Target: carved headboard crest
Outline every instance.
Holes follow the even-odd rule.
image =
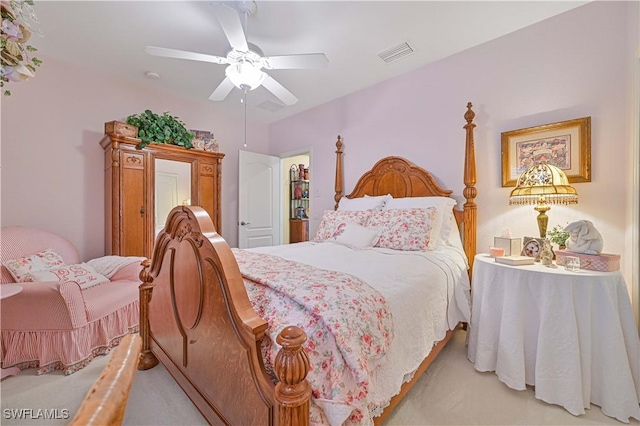
[[[401,157],[390,156],[379,160],[370,171],[366,172],[357,182],[353,191],[347,198],[363,197],[365,195],[373,196],[391,194],[394,198],[425,196],[449,196],[452,192],[441,187],[429,172]]]

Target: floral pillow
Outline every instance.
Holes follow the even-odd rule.
[[[78,283],[82,290],[102,283],[109,282],[109,279],[99,273],[92,267],[84,262],[80,264],[67,265],[47,270],[37,271],[31,272],[28,277],[24,282],[33,281],[37,282],[48,281],[55,281],[64,282],[73,281]]]
[[[324,213],[320,224],[315,236],[314,241],[321,242],[331,238],[335,238],[343,232],[347,223],[352,222],[364,226],[372,212],[367,210],[361,211],[350,211],[352,210],[339,211],[327,210]]]
[[[414,197],[392,198],[386,203],[383,210],[417,208],[425,208],[434,207],[437,209],[434,223],[434,233],[433,238],[439,240],[433,244],[436,244],[445,246],[453,244],[449,244],[452,227],[452,223],[455,224],[455,219],[453,215],[453,208],[456,204],[456,200],[450,197],[430,196],[424,197]],[[455,225],[456,232],[459,228]]]
[[[48,248],[38,253],[23,257],[18,259],[8,260],[2,263],[9,271],[15,280],[17,282],[34,281],[25,279],[31,272],[46,270],[56,267],[65,265],[63,258],[52,249]]]
[[[428,208],[392,209],[372,213],[367,223],[367,228],[377,228],[381,233],[376,246],[380,247],[406,251],[422,251],[434,249],[436,241],[432,236],[436,214],[436,208],[430,207]]]

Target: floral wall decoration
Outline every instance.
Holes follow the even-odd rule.
[[[0,88],[5,96],[11,95],[10,91],[5,88],[5,84],[10,81],[19,82],[35,76],[36,68],[43,62],[31,54],[37,50],[27,43],[33,30],[29,24],[38,22],[33,9],[33,0],[2,0],[0,4],[2,21],[0,31],[1,55]]]

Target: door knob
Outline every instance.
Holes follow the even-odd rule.
[[[250,225],[250,222],[241,221],[240,224],[242,226],[246,226]]]

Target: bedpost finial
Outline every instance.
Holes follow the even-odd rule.
[[[306,333],[300,328],[296,326],[287,326],[279,333],[276,339],[278,344],[284,347],[290,348],[288,347],[296,348],[300,347],[307,339]]]
[[[471,109],[473,106],[474,105],[470,102],[468,102],[467,105],[467,109],[468,109],[464,116],[464,117],[468,124],[470,124],[473,120],[475,116],[475,114],[473,110]]]
[[[141,282],[146,283],[151,283],[153,282],[153,278],[150,273],[149,269],[151,265],[151,261],[148,259],[144,259],[140,264],[142,267],[139,274],[139,278]]]
[[[303,383],[309,370],[309,362],[308,357],[302,346],[307,339],[307,335],[303,330],[296,326],[287,326],[277,336],[276,341],[281,347],[276,356],[274,367],[274,371],[281,382],[285,383],[288,387]]]
[[[343,145],[342,138],[339,134],[336,142],[337,152],[342,152],[342,147]]]
[[[306,378],[310,368],[309,358],[302,347],[308,336],[297,326],[288,326],[279,333],[276,340],[282,346],[276,356],[274,363],[274,371],[280,381],[276,384],[274,396],[280,407],[280,425],[297,425],[308,426],[309,412],[309,403],[312,392],[311,386]]]

